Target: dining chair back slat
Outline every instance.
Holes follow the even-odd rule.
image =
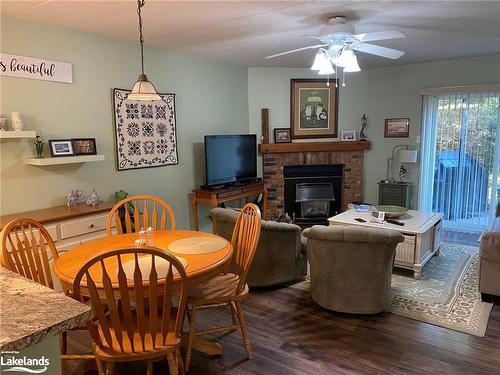
[[[154,247],[142,247],[138,248],[128,248],[110,251],[96,256],[87,262],[78,273],[73,284],[74,297],[81,300],[81,284],[84,277],[90,296],[95,318],[89,322],[89,329],[96,344],[104,350],[111,350],[120,355],[150,351],[167,344],[171,334],[180,342],[182,323],[186,306],[186,283],[187,277],[183,266],[174,256]],[[178,308],[172,309],[173,290],[179,291]],[[111,273],[118,275],[114,285],[110,277]],[[177,313],[174,324],[170,324],[173,312]],[[124,265],[125,261],[134,268],[128,267],[126,273]],[[179,277],[174,281],[174,274]],[[107,307],[106,315],[103,306]],[[111,268],[110,264],[118,265]]]
[[[31,219],[25,218],[19,218],[8,223],[3,229],[0,236],[2,265],[6,268],[45,286],[54,289],[54,285],[49,261],[58,257],[57,251],[51,236],[41,223]]]
[[[112,223],[115,222],[116,228],[118,234],[138,232],[142,228],[147,229],[149,226],[156,230],[175,230],[175,216],[173,211],[169,205],[162,199],[149,195],[138,195],[123,199],[112,208],[108,215],[106,227],[108,236],[112,236]]]

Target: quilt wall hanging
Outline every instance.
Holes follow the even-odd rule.
[[[116,151],[117,169],[120,171],[134,169],[165,166],[178,164],[176,132],[175,94],[160,94],[162,101],[138,101],[128,100],[127,96],[130,90],[115,89],[113,91],[113,100],[115,120]]]

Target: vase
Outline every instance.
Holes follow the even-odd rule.
[[[24,129],[24,125],[21,113],[19,112],[12,112],[11,115],[11,123],[13,130],[17,131],[21,131]]]

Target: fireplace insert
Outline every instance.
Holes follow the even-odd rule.
[[[285,192],[285,212],[293,219],[295,223],[302,226],[321,225],[328,225],[327,219],[332,216],[340,212],[341,201],[342,165],[313,165],[309,166],[284,166]]]

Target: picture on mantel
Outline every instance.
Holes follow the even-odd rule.
[[[113,91],[113,97],[115,121],[115,128],[117,169],[120,171],[134,169],[156,167],[178,164],[178,158],[176,132],[175,94],[160,94],[162,101],[136,101],[127,99],[130,90],[115,89]]]

